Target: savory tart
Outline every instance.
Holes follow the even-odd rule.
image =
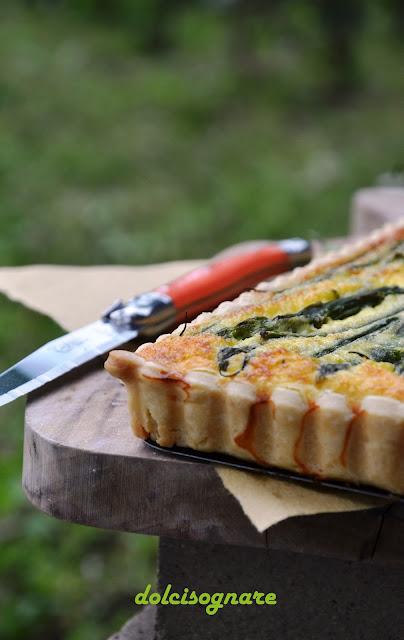
[[[176,445],[204,451],[215,451],[312,476],[373,485],[397,493],[404,493],[404,222],[387,227],[368,238],[261,285],[230,302],[222,303],[214,312],[202,314],[190,324],[180,326],[172,334],[160,336],[156,342],[141,345],[136,352],[112,351],[105,368],[127,385],[134,433],[141,438],[150,438],[166,448]]]

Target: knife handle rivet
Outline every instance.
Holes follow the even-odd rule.
[[[121,309],[125,306],[124,302],[120,299],[117,299],[104,311],[101,317],[101,318],[104,322],[108,322],[110,319],[111,314],[115,311]]]

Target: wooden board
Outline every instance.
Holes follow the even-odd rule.
[[[180,459],[150,450],[142,441],[134,437],[129,426],[126,393],[123,387],[103,370],[100,360],[30,395],[26,412],[23,483],[26,494],[33,504],[52,516],[83,524],[110,529],[236,545],[266,547],[354,559],[371,558],[392,561],[404,561],[404,522],[402,513],[393,512],[391,516],[378,509],[338,514],[325,514],[292,518],[282,522],[261,535],[256,531],[233,496],[225,489],[213,465]]]

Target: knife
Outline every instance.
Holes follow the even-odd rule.
[[[96,357],[139,337],[152,337],[182,322],[190,320],[203,311],[211,310],[224,300],[232,299],[243,291],[253,287],[259,282],[298,266],[306,264],[312,258],[312,244],[302,238],[293,238],[277,242],[261,241],[241,243],[222,252],[206,264],[152,291],[138,295],[126,302],[119,300],[112,304],[99,319],[88,325],[64,335],[42,346],[0,375],[0,406],[32,391]]]

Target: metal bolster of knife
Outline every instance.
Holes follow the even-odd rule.
[[[290,268],[306,265],[313,257],[313,247],[311,242],[301,238],[289,238],[291,239],[280,240],[278,243],[283,250],[288,254],[290,262]]]
[[[120,300],[115,301],[102,315],[102,321],[112,323],[117,329],[138,329],[141,334],[145,336],[154,336],[159,332],[173,325],[176,315],[176,310],[170,297],[162,293],[155,291],[151,291],[134,297],[127,302]]]

